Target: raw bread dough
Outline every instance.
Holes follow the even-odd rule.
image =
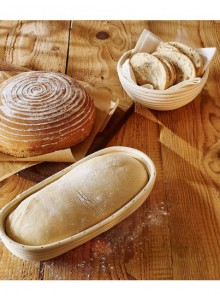
[[[30,196],[20,203],[18,207],[6,218],[6,232],[9,237],[18,242],[27,245],[43,245],[58,241],[71,236],[101,221],[109,216],[119,209],[135,196],[145,185],[148,180],[148,174],[141,162],[125,153],[117,152],[95,157],[77,166],[72,170],[56,181]]]

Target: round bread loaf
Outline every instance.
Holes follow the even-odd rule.
[[[69,172],[59,179],[23,200],[14,211],[10,213],[6,220],[6,234],[15,241],[27,245],[44,245],[64,239],[82,231],[100,222],[118,210],[138,194],[148,181],[148,174],[141,162],[134,158],[126,154],[120,152],[117,152],[95,157],[78,165]]]
[[[43,154],[70,147],[75,145],[87,138],[91,131],[95,118],[95,107],[93,101],[82,86],[77,81],[66,75],[58,73],[39,71],[32,71],[19,74],[5,81],[0,87],[0,151],[7,154],[19,157],[29,157]]]

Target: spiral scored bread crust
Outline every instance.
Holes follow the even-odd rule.
[[[0,87],[0,151],[4,153],[19,157],[27,157],[39,155],[74,146],[87,138],[91,131],[95,120],[95,107],[93,101],[82,86],[77,81],[66,75],[52,72],[36,71],[32,71],[17,75],[5,81]]]

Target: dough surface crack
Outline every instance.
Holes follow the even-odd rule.
[[[100,207],[98,205],[94,200],[92,200],[86,196],[81,192],[77,190],[76,189],[76,193],[78,197],[78,200],[84,205],[90,207],[90,206],[95,207],[101,212],[102,211]]]

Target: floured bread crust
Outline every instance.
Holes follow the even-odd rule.
[[[59,73],[39,71],[31,71],[22,73],[7,80],[0,86],[0,151],[7,154],[19,157],[29,157],[44,154],[73,146],[87,138],[91,131],[95,120],[95,107],[92,99],[81,85],[75,80],[68,76]]]

